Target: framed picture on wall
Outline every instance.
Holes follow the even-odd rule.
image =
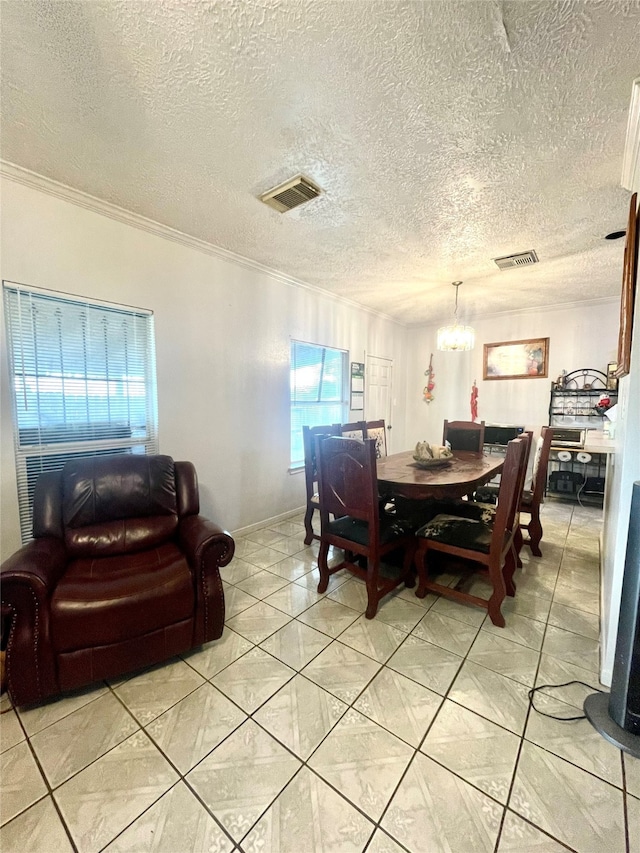
[[[618,366],[615,374],[618,378],[626,376],[630,372],[631,349],[635,298],[638,269],[638,245],[640,228],[639,221],[639,212],[637,212],[637,193],[634,193],[631,198],[623,266],[623,272],[618,349]]]
[[[607,390],[617,390],[618,384],[617,371],[618,367],[618,363],[614,362],[607,365],[607,375],[606,386]]]
[[[548,362],[549,338],[534,339],[484,344],[484,351],[483,380],[540,378],[548,376]]]

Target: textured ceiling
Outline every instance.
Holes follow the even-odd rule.
[[[625,226],[629,195],[619,184],[632,81],[640,72],[640,2],[617,0],[610,2],[492,2],[406,2],[362,0],[274,0],[166,2],[51,2],[3,0],[2,4],[2,158],[411,324],[438,321],[451,315],[454,293],[449,282],[461,278],[460,313],[462,320],[497,311],[615,296],[620,292],[623,241],[603,241],[604,234]],[[322,197],[283,216],[258,202],[255,196],[300,171],[327,190]],[[491,258],[534,248],[541,261],[536,267],[499,272]]]

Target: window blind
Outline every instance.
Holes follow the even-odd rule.
[[[291,467],[298,467],[304,464],[304,455],[302,425],[315,426],[325,424],[345,422],[348,402],[347,395],[347,351],[298,341],[291,341],[290,377],[291,397]]]
[[[9,282],[3,283],[13,404],[15,449],[21,531],[23,542],[31,537],[33,494],[36,480],[41,472],[61,469],[67,460],[83,456],[158,452],[154,330],[152,311],[82,300]]]

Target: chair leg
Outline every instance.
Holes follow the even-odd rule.
[[[427,592],[425,585],[427,581],[427,570],[426,566],[427,548],[420,543],[418,543],[415,555],[415,566],[418,579],[418,587],[416,591],[416,596],[421,599],[424,598]]]
[[[528,526],[529,534],[529,543],[533,555],[541,557],[542,553],[539,544],[543,535],[543,530],[540,519],[539,508],[532,508],[531,515],[531,519]]]
[[[374,618],[377,612],[379,598],[378,583],[378,566],[379,562],[369,558],[367,561],[367,573],[366,584],[368,601],[365,616],[368,620]]]
[[[514,580],[514,576],[517,563],[516,549],[514,543],[512,546],[507,556],[503,572],[506,594],[510,597],[515,596],[516,590],[516,585]]]
[[[514,542],[516,557],[516,564],[518,568],[522,568],[523,564],[521,559],[520,554],[524,541],[522,530],[519,525],[516,529],[514,536]]]
[[[505,597],[506,591],[504,578],[500,566],[489,566],[489,574],[493,588],[492,594],[488,601],[487,607],[490,618],[493,624],[499,627],[505,627],[505,619],[501,612],[501,605]]]
[[[329,542],[321,541],[318,557],[318,565],[320,576],[319,584],[317,589],[318,593],[323,593],[327,590],[330,574],[328,566],[328,560]]]
[[[312,523],[314,507],[308,505],[305,513],[304,522],[306,533],[304,541],[304,545],[310,545],[314,537],[314,533]]]

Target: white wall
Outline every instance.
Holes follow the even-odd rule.
[[[199,474],[202,512],[232,531],[304,506],[304,477],[289,472],[289,345],[292,338],[348,349],[350,360],[365,361],[365,353],[394,359],[394,397],[400,401],[394,416],[394,440],[399,450],[404,437],[405,361],[404,328],[386,319],[310,289],[291,285],[266,273],[175,242],[7,178],[2,184],[2,278],[58,291],[146,308],[155,311],[160,451],[176,458],[192,460]],[[15,469],[5,343],[3,339],[0,370],[2,379],[0,465],[1,554],[3,560],[19,546]]]
[[[413,446],[419,440],[440,441],[444,417],[468,419],[471,384],[476,378],[479,389],[479,415],[484,421],[522,424],[537,431],[547,421],[550,383],[563,369],[594,367],[602,370],[616,358],[619,313],[618,300],[569,308],[506,314],[474,321],[477,337],[476,349],[469,353],[436,353],[435,327],[403,328],[383,318],[306,288],[291,286],[274,276],[183,245],[11,180],[2,181],[2,279],[153,309],[156,323],[160,451],[195,462],[200,479],[202,512],[233,530],[297,509],[304,504],[303,476],[287,474],[289,458],[288,387],[290,337],[348,349],[351,360],[364,361],[366,353],[394,359],[394,451]],[[632,481],[640,478],[640,444],[636,438],[640,415],[640,335],[635,335],[631,375],[619,383],[623,422],[618,428],[614,475],[605,521],[603,607],[603,680],[608,684],[613,659]],[[482,343],[549,336],[550,366],[548,379],[482,381]],[[1,316],[0,474],[1,559],[8,557],[20,544],[16,494],[15,469],[3,320]],[[435,402],[423,403],[424,372],[433,351],[436,379]],[[640,303],[637,299],[636,329],[640,328]]]
[[[436,352],[436,327],[423,327],[411,329],[408,334],[407,379],[407,412],[406,443],[412,447],[418,440],[441,441],[443,419],[470,420],[470,400],[472,383],[476,379],[478,387],[478,419],[486,422],[522,425],[538,434],[542,425],[547,424],[551,383],[564,369],[568,372],[585,367],[606,371],[608,363],[616,360],[619,313],[619,299],[599,301],[570,307],[502,314],[472,321],[477,335],[475,349],[469,352]],[[483,380],[483,344],[510,340],[531,339],[549,337],[549,377],[508,380]],[[433,402],[424,403],[422,392],[427,378],[424,374],[432,352],[436,384]]]
[[[616,430],[616,451],[611,463],[612,475],[605,502],[605,521],[603,535],[602,621],[601,626],[601,681],[607,685],[611,684],[617,634],[621,592],[624,573],[633,481],[640,481],[640,442],[637,437],[640,426],[640,299],[636,295],[631,357],[630,373],[619,381],[618,418]],[[640,185],[634,189],[640,192]]]

